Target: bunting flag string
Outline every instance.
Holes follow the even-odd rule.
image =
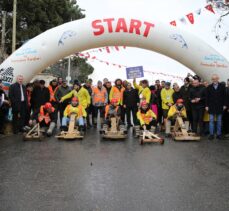
[[[187,18],[191,24],[194,24],[195,20],[195,19],[194,15],[196,14],[197,15],[201,15],[202,11],[202,8],[199,9],[194,12],[191,12],[186,15],[185,17],[182,17],[178,20],[182,23],[185,24],[187,23],[186,18]],[[208,5],[204,7],[204,8],[214,14],[215,14],[215,12],[211,4]],[[177,25],[177,24],[176,20],[174,20],[170,22],[170,24],[176,27]]]
[[[113,67],[117,67],[121,69],[122,68],[126,68],[129,66],[119,64],[111,63],[108,61],[106,61],[99,59],[95,56],[91,57],[89,59],[97,61],[101,63],[103,63],[109,66],[110,65],[115,66]],[[144,72],[156,75],[160,75],[168,77],[176,78],[178,80],[182,80],[182,82],[184,78],[183,77],[174,75],[168,74],[161,72],[156,72],[148,70],[144,70]],[[79,53],[81,54],[75,54],[78,56],[85,58],[87,58],[87,55],[85,54]]]

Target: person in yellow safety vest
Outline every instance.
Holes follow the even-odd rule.
[[[136,79],[134,78],[133,82],[134,88],[138,90],[139,98],[140,98],[140,102],[145,100],[148,103],[150,103],[151,96],[151,92],[149,88],[148,81],[146,80],[142,80],[139,86],[136,82]]]
[[[141,127],[142,130],[144,125],[145,126],[147,130],[155,129],[156,125],[156,121],[157,117],[154,112],[150,109],[150,107],[149,103],[145,100],[140,103],[140,107],[137,113],[138,125],[142,126]]]
[[[88,92],[85,88],[81,86],[81,85],[77,80],[73,86],[73,90],[61,98],[60,102],[62,102],[67,99],[74,97],[77,97],[79,101],[79,104],[83,106],[84,110],[85,109],[90,105],[91,101],[91,100],[90,96]]]
[[[92,103],[94,107],[94,127],[97,127],[97,121],[98,111],[100,114],[100,124],[102,125],[104,121],[105,113],[105,106],[107,105],[108,101],[108,96],[107,91],[105,87],[103,87],[103,85],[101,81],[98,81],[97,83],[97,87],[93,87],[92,90]]]
[[[182,117],[182,118],[185,123],[185,127],[187,130],[188,132],[189,128],[189,122],[187,120],[187,116],[186,109],[184,105],[184,100],[182,99],[178,99],[174,105],[170,107],[168,114],[168,119],[166,125],[166,136],[169,137],[171,133],[171,125],[175,123],[177,116]]]
[[[80,132],[83,132],[85,128],[84,125],[85,119],[87,115],[87,114],[83,106],[79,104],[79,101],[77,97],[73,97],[71,103],[66,108],[64,112],[64,117],[62,119],[62,125],[61,129],[63,130],[67,130],[67,124],[69,123],[71,114],[76,114],[76,123],[79,127]]]
[[[170,88],[171,84],[170,82],[166,82],[165,85],[165,89],[164,87],[161,91],[162,110],[163,119],[164,123],[164,127],[166,127],[166,123],[169,109],[174,103],[173,100],[173,96],[174,90]]]
[[[41,108],[32,114],[30,121],[29,119],[29,124],[30,126],[34,126],[38,121],[40,125],[42,127],[48,127],[47,134],[47,136],[51,136],[56,125],[56,120],[55,109],[50,102],[48,102],[46,103],[40,107]]]
[[[125,89],[122,85],[122,80],[120,79],[116,79],[115,81],[115,85],[112,87],[110,92],[109,97],[110,101],[112,99],[117,99],[118,103],[119,107],[120,105],[121,113],[121,119],[124,123],[125,119],[125,109],[123,107],[123,96]]]

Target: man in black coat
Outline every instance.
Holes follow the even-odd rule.
[[[203,134],[203,120],[205,108],[206,103],[205,102],[206,94],[206,90],[204,86],[200,85],[200,80],[199,78],[195,78],[192,85],[193,86],[190,90],[190,99],[192,112],[193,118],[193,132],[196,133],[199,125],[199,133],[200,135]]]
[[[131,113],[132,111],[133,121],[134,125],[137,125],[137,116],[136,116],[138,109],[138,105],[140,101],[139,97],[138,92],[136,89],[132,88],[131,84],[129,83],[127,83],[127,87],[124,92],[123,97],[123,105],[126,111],[127,116],[127,120],[128,128],[132,127],[133,125],[131,123]]]
[[[45,87],[45,81],[40,79],[39,84],[37,84],[34,88],[32,92],[31,99],[31,104],[33,111],[34,112],[35,112],[40,109],[41,105],[43,105],[47,102],[49,102],[50,98],[50,93],[47,87]]]
[[[184,84],[181,88],[180,91],[181,97],[184,101],[184,105],[186,109],[187,114],[187,118],[191,126],[191,130],[193,128],[193,124],[192,115],[190,101],[189,99],[190,95],[190,88],[191,90],[190,80],[187,76],[184,80]]]
[[[224,112],[223,117],[223,131],[225,135],[226,138],[229,138],[229,78],[227,81],[226,94],[226,98],[227,108]]]
[[[206,92],[206,107],[205,109],[209,112],[210,116],[209,129],[210,133],[209,140],[215,139],[214,138],[214,126],[215,118],[216,116],[217,126],[217,139],[221,139],[222,137],[222,116],[223,112],[226,108],[226,92],[225,85],[221,83],[219,83],[219,79],[218,75],[214,74],[213,76],[212,74],[212,84],[207,87]]]
[[[13,128],[14,134],[17,134],[20,130],[21,132],[25,131],[23,129],[26,123],[25,121],[26,119],[26,115],[28,108],[28,104],[27,99],[26,88],[24,84],[23,86],[23,77],[22,75],[18,75],[17,78],[17,82],[11,85],[9,89],[9,97],[12,108],[13,118]]]

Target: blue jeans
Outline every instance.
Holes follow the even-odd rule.
[[[84,121],[83,117],[80,117],[76,119],[76,124],[80,126],[84,126]],[[66,117],[65,117],[63,117],[62,120],[62,126],[67,126],[68,122],[69,124],[70,118]]]
[[[219,135],[219,137],[222,133],[221,129],[222,127],[222,114],[214,115],[215,114],[210,114],[210,118],[209,127],[210,135],[214,135],[214,125],[215,127],[214,123],[215,117],[216,115],[217,127],[217,135]]]

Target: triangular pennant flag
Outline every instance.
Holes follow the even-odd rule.
[[[109,47],[106,47],[107,54],[108,53],[110,53],[110,51]]]
[[[200,15],[202,11],[200,10],[202,9],[199,9],[194,12],[198,15]]]
[[[215,10],[214,12],[212,5],[210,5],[210,4],[205,7],[205,8],[211,12],[215,14]]]
[[[119,51],[119,47],[117,46],[115,46],[115,48],[118,52]]]
[[[181,19],[178,19],[184,24],[186,24],[186,20],[183,16]]]
[[[193,13],[190,13],[186,15],[189,20],[191,24],[194,24],[194,17]]]
[[[170,24],[174,26],[176,26],[176,21],[174,20],[175,21],[171,21]]]

